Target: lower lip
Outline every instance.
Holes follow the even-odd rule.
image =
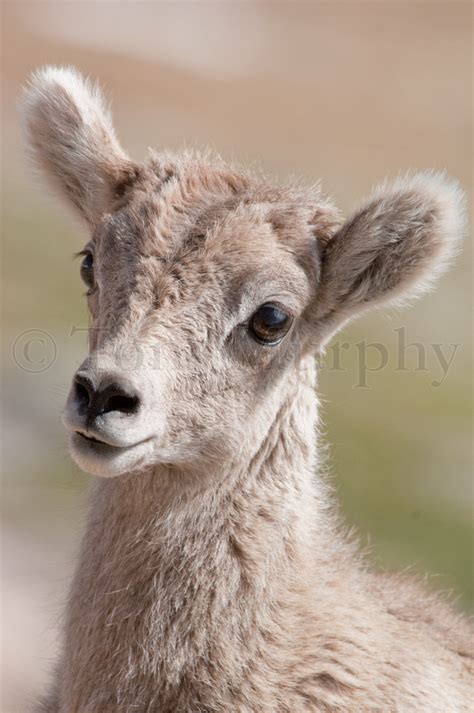
[[[115,455],[132,449],[144,442],[124,446],[114,445],[98,440],[86,437],[81,433],[76,431],[73,436],[76,446],[83,448],[87,448],[90,452],[94,452],[96,454],[105,456],[110,455]]]
[[[105,445],[109,445],[113,447],[112,444],[109,444],[105,442],[95,438],[89,437],[78,431],[76,431],[75,434],[85,441],[94,444]]]

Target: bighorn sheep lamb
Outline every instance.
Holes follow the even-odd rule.
[[[87,526],[65,616],[63,647],[51,689],[37,710],[47,713],[264,713],[316,711],[445,712],[472,710],[469,625],[443,602],[404,576],[372,573],[340,526],[318,466],[314,355],[343,324],[369,306],[398,302],[424,291],[447,265],[463,231],[463,195],[455,182],[441,174],[421,173],[381,186],[346,222],[318,190],[274,186],[266,180],[201,154],[157,152],[141,165],[130,159],[119,145],[101,94],[74,70],[49,67],[35,73],[22,101],[28,141],[37,164],[90,229],[81,264],[91,316],[90,353],[74,376],[64,415],[73,459],[95,476]]]

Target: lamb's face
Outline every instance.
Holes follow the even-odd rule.
[[[318,242],[308,222],[308,212],[281,200],[281,194],[265,195],[279,202],[261,201],[255,192],[229,198],[228,193],[207,195],[194,172],[178,174],[159,190],[153,191],[153,183],[148,176],[149,190],[135,190],[122,208],[103,219],[85,248],[81,271],[89,292],[88,300],[92,318],[89,355],[75,375],[64,415],[74,459],[84,470],[107,477],[164,462],[202,470],[239,457],[246,448],[257,449],[294,381],[292,375],[299,365],[306,334],[305,312],[316,291],[319,269]],[[220,184],[209,166],[204,172],[206,183]]]
[[[210,166],[201,160],[159,154],[143,167],[128,158],[118,143],[102,96],[74,70],[47,68],[35,74],[25,96],[24,110],[30,148],[48,179],[88,225],[93,235],[85,250],[82,274],[90,290],[91,353],[75,376],[65,413],[74,458],[87,471],[110,476],[164,462],[197,469],[241,457],[243,448],[256,449],[297,379],[302,356],[320,347],[344,322],[371,305],[392,302],[423,291],[449,262],[463,229],[463,196],[456,183],[441,175],[422,173],[381,186],[339,229],[337,213],[317,192],[278,191],[220,165]]]

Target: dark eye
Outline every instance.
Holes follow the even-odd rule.
[[[86,252],[83,258],[80,269],[81,278],[87,287],[92,290],[95,284],[94,277],[94,259],[92,253]]]
[[[262,344],[275,345],[279,343],[289,330],[293,319],[280,307],[272,303],[266,303],[259,308],[250,319],[249,328],[252,337]]]

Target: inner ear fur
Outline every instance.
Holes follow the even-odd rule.
[[[73,68],[44,67],[33,74],[22,98],[21,106],[28,145],[35,163],[53,187],[90,226],[94,226],[103,214],[109,210],[114,199],[138,174],[138,165],[129,159],[118,142],[112,124],[110,113],[100,91]]]
[[[325,340],[349,319],[369,307],[389,303],[401,304],[406,300],[426,292],[432,285],[437,276],[448,268],[457,251],[465,227],[464,194],[457,182],[443,174],[423,172],[379,186],[368,200],[364,202],[323,247],[321,278],[313,314],[321,341]]]

